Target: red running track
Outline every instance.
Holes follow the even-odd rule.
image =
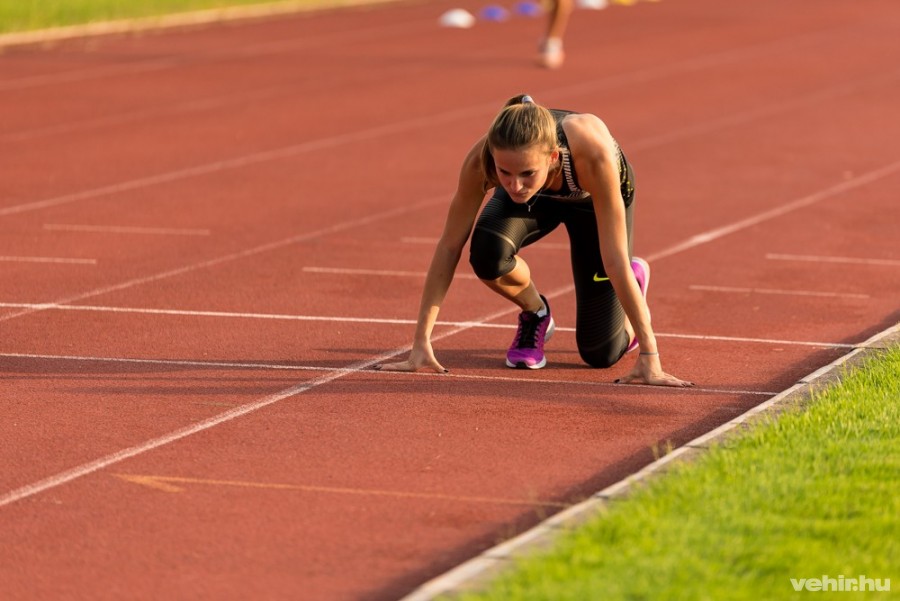
[[[540,22],[522,18],[460,30],[440,29],[436,18],[451,6],[479,7],[468,0],[358,8],[258,22],[70,42],[49,48],[8,48],[0,58],[0,259],[0,352],[4,414],[0,431],[0,587],[7,599],[397,599],[437,575],[644,466],[666,444],[678,446],[758,404],[898,320],[897,190],[900,185],[900,48],[895,43],[900,6],[891,0],[724,3],[713,0],[674,0],[576,13],[567,42],[569,61],[560,72],[540,71],[530,63]],[[691,391],[614,385],[631,360],[609,370],[589,370],[578,360],[571,328],[574,304],[563,233],[527,253],[539,287],[551,297],[559,326],[545,370],[527,374],[502,367],[515,315],[461,268],[436,330],[438,355],[453,372],[446,376],[375,373],[370,365],[405,351],[423,279],[463,155],[507,97],[522,90],[549,105],[597,113],[607,121],[638,171],[636,251],[654,265],[650,300],[666,368],[699,384]]]

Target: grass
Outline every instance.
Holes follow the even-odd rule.
[[[840,385],[815,392],[804,408],[795,408],[761,422],[742,435],[717,446],[694,462],[684,463],[665,476],[653,479],[625,500],[611,505],[602,516],[562,537],[551,552],[522,560],[513,571],[507,572],[484,593],[461,596],[465,601],[572,600],[760,600],[794,599],[811,591],[794,591],[801,578],[833,578],[837,589],[843,579],[871,578],[884,586],[891,578],[894,594],[900,589],[900,394],[900,346],[845,374]],[[890,592],[821,592],[818,596],[843,600],[889,598]]]
[[[93,22],[158,16],[175,13],[247,5],[274,3],[274,0],[0,0],[0,33],[27,31],[55,27],[84,24]],[[298,0],[313,6],[325,4],[320,0]]]

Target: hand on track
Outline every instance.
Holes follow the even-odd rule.
[[[437,360],[434,355],[430,342],[415,344],[414,345],[407,360],[393,363],[386,363],[375,365],[374,369],[378,370],[389,371],[414,372],[424,368],[429,368],[438,373],[447,373],[450,371],[444,368]]]
[[[694,385],[693,382],[682,380],[665,372],[662,370],[660,360],[658,355],[639,355],[634,367],[627,375],[614,382],[627,384],[632,383],[663,386],[682,387],[689,387]]]

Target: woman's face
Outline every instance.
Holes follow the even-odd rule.
[[[496,150],[492,152],[496,169],[497,177],[501,185],[514,202],[522,204],[526,202],[546,185],[550,167],[558,158],[558,151],[547,152],[547,150],[538,146],[534,146],[525,149],[511,150]]]

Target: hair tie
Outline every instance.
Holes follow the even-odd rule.
[[[534,104],[534,101],[530,95],[524,95],[521,100],[521,104],[530,103]]]

